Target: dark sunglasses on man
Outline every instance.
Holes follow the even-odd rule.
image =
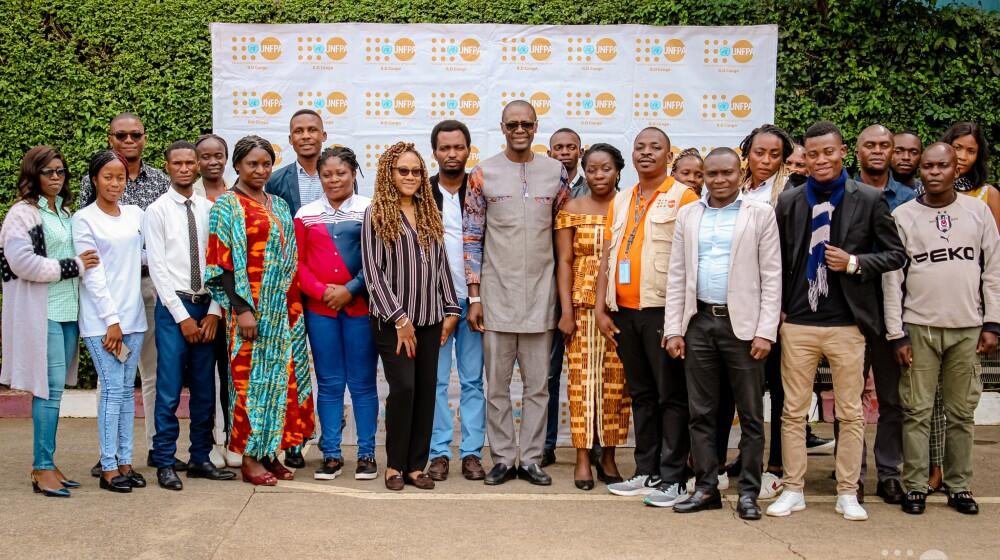
[[[130,137],[133,141],[137,141],[145,136],[145,132],[139,132],[135,131],[131,132],[126,132],[120,131],[112,134],[118,141],[124,141]]]
[[[519,128],[529,132],[533,130],[537,122],[531,121],[510,121],[503,124],[508,132],[514,132],[519,129]]]

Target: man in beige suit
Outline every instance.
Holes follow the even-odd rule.
[[[663,345],[672,357],[684,359],[689,402],[691,449],[696,476],[695,492],[688,500],[674,505],[674,512],[683,513],[722,508],[717,476],[716,427],[721,382],[730,384],[741,422],[741,474],[739,489],[738,515],[743,519],[759,519],[762,515],[756,499],[760,490],[764,442],[762,398],[765,360],[777,336],[781,297],[781,267],[778,231],[773,211],[768,204],[744,199],[740,192],[740,157],[730,148],[716,148],[705,158],[706,195],[697,203],[682,208],[678,214],[668,275]]]

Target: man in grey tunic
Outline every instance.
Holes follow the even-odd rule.
[[[526,100],[510,101],[501,115],[501,129],[507,141],[504,151],[483,161],[470,174],[463,221],[464,255],[469,294],[468,320],[472,328],[483,333],[484,358],[487,383],[487,434],[494,466],[484,479],[487,485],[499,485],[517,476],[537,485],[551,485],[551,479],[540,466],[543,454],[548,398],[547,378],[550,346],[557,319],[555,314],[556,294],[552,232],[555,214],[569,196],[568,175],[560,162],[530,150],[538,124],[535,110]],[[520,438],[516,438],[510,387],[515,359],[520,366],[523,384]]]

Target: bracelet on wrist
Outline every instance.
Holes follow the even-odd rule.
[[[402,324],[396,323],[394,327],[398,330],[405,328],[409,323],[409,319],[408,317],[404,317],[403,319],[402,317]]]

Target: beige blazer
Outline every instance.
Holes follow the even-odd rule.
[[[769,205],[742,199],[734,230],[730,256],[727,296],[730,319],[736,338],[749,341],[756,337],[764,338],[772,342],[776,341],[780,315],[782,278],[780,248],[777,224],[773,210]],[[664,331],[665,337],[685,335],[690,320],[697,311],[697,285],[699,229],[705,206],[700,202],[684,206],[678,214],[668,275]]]

